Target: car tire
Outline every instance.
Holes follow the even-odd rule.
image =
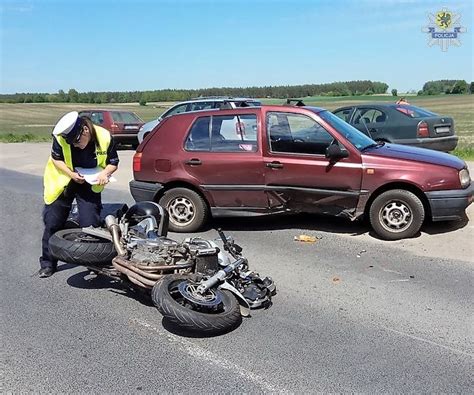
[[[186,188],[174,188],[165,192],[159,201],[159,204],[167,210],[169,215],[169,230],[171,231],[183,233],[196,231],[204,225],[208,218],[209,214],[209,209],[203,197],[196,192]]]
[[[379,237],[385,240],[398,240],[415,236],[422,226],[425,216],[425,210],[422,202],[415,194],[409,191],[400,189],[396,189],[387,191],[377,196],[370,206],[369,215],[371,226]]]

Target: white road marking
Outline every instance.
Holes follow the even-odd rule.
[[[262,389],[265,393],[287,393],[288,391],[267,382],[260,376],[210,351],[206,350],[192,342],[186,339],[167,332],[165,333],[158,328],[140,319],[132,319],[131,322],[154,332],[163,337],[166,337],[169,342],[177,344],[179,346],[187,353],[191,356],[206,362],[231,371],[250,381]]]
[[[388,281],[389,283],[396,282],[407,282],[411,280],[409,279],[400,279],[396,280],[392,280]]]
[[[394,333],[411,338],[411,339],[419,341],[436,346],[440,347],[458,354],[466,355],[467,356],[474,357],[474,354],[460,350],[447,346],[416,336],[403,332],[399,331],[383,326],[381,326],[381,328]]]
[[[395,273],[401,275],[403,275],[403,273],[393,270],[388,269],[384,269],[382,270],[386,272]]]

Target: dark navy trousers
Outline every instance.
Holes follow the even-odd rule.
[[[44,206],[43,213],[44,231],[42,239],[42,254],[39,260],[41,268],[50,267],[56,269],[57,265],[57,261],[51,257],[49,249],[49,239],[54,233],[63,228],[70,213],[74,198],[77,204],[79,215],[79,223],[81,227],[85,227],[92,226],[96,227],[100,226],[100,214],[102,206],[101,201],[101,194],[93,192],[90,184],[85,183],[81,184],[71,181],[61,196],[51,204]]]

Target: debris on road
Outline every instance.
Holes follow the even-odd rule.
[[[339,282],[341,281],[339,277],[333,277],[332,282],[335,284],[341,283]]]
[[[304,242],[313,243],[322,238],[322,237],[306,235],[302,234],[303,235],[295,236],[294,237],[294,241]]]
[[[361,254],[368,252],[364,249],[365,250],[361,250],[357,255],[357,258],[360,258],[361,256]]]

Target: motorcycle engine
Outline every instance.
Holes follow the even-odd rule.
[[[181,262],[187,261],[191,258],[189,248],[182,244],[167,238],[161,237],[153,240],[147,239],[149,240],[138,239],[128,245],[130,252],[130,259],[145,265],[156,266],[179,264]]]
[[[144,265],[153,266],[173,265],[193,261],[194,263],[194,272],[198,273],[211,275],[219,270],[219,265],[218,254],[219,250],[215,244],[205,240],[196,238],[188,239],[181,243],[165,237],[160,237],[153,239],[131,238],[126,248],[130,251],[130,260]]]

